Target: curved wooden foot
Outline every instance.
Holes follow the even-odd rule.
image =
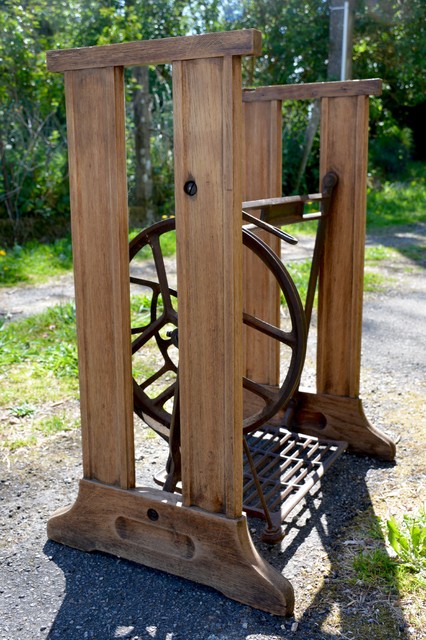
[[[194,508],[182,507],[179,496],[150,488],[125,490],[82,479],[77,499],[73,506],[57,511],[48,522],[48,537],[53,540],[84,551],[103,551],[213,587],[232,599],[276,615],[292,615],[294,606],[294,593],[290,582],[259,556],[248,532],[246,517],[231,519]]]
[[[384,433],[370,424],[365,416],[361,399],[347,397],[313,393],[299,392],[296,397],[297,405],[292,426],[296,431],[321,438],[344,441],[348,443],[349,449],[353,452],[376,456],[386,460],[393,460],[396,453],[395,443]]]

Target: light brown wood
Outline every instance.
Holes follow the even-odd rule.
[[[292,100],[315,99],[329,97],[338,97],[362,95],[380,95],[382,90],[382,81],[379,79],[370,79],[366,80],[353,80],[340,82],[326,82],[288,85],[277,85],[261,87],[254,89],[245,89],[243,92],[243,102],[249,102],[267,101],[278,100]]]
[[[235,519],[210,514],[201,510],[182,506],[179,496],[154,489],[138,489],[127,491],[83,480],[80,485],[78,498],[72,507],[60,510],[49,520],[48,533],[49,538],[70,546],[87,551],[103,551],[213,587],[227,596],[245,604],[278,615],[291,615],[294,607],[293,589],[287,579],[259,556],[251,540],[245,516]]]
[[[185,506],[195,505],[211,512],[224,513],[230,517],[240,517],[242,510],[242,254],[241,211],[241,158],[242,118],[240,58],[226,57],[175,63],[173,67],[177,273],[179,293],[179,350],[182,470],[183,497]],[[184,183],[190,179],[195,180],[198,190],[195,196],[188,196],[184,191]]]
[[[80,392],[84,475],[89,478],[125,488],[134,486],[134,452],[130,334],[126,158],[125,150],[123,69],[106,68],[101,70],[68,72],[65,76],[71,203],[79,363]]]
[[[395,444],[386,434],[372,426],[366,418],[360,398],[353,398],[331,395],[301,392],[297,394],[298,408],[294,426],[298,432],[322,438],[347,442],[351,451],[368,455],[377,456],[386,460],[393,460],[396,452]]]
[[[212,33],[199,35],[149,40],[64,50],[52,50],[47,52],[47,67],[49,71],[60,72],[79,69],[118,66],[145,65],[157,65],[176,61],[203,58],[211,58],[227,55],[259,55],[261,51],[261,33],[254,29]]]
[[[243,107],[244,125],[244,142],[242,155],[244,164],[243,177],[243,199],[254,199],[280,196],[282,188],[281,102],[274,101],[269,103],[263,102],[244,103]],[[276,281],[266,267],[248,249],[243,250],[243,306],[245,311],[279,327],[280,308],[279,292]],[[264,384],[277,385],[279,381],[279,343],[248,327],[244,327],[244,372],[249,378]],[[280,240],[267,232],[255,231],[257,235],[268,244],[279,257],[280,254]],[[260,210],[252,212],[259,217]]]
[[[331,170],[336,172],[339,179],[328,216],[323,260],[321,265],[319,287],[318,319],[317,390],[321,393],[357,398],[359,394],[362,320],[363,274],[365,235],[368,122],[368,96],[346,98],[327,98],[322,101],[321,136],[321,176]]]

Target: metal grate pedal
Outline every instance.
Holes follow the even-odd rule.
[[[316,437],[290,432],[282,427],[269,425],[264,426],[245,436],[263,495],[271,517],[276,525],[280,525],[289,513],[321,478],[327,470],[347,448],[347,442],[323,440]],[[244,509],[249,516],[266,519],[259,495],[247,456],[244,454],[244,476],[243,483]]]

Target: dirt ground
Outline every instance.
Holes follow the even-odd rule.
[[[424,333],[426,314],[425,262],[413,261],[401,253],[390,263],[381,263],[376,267],[386,278],[386,287],[382,291],[365,295],[362,367],[362,394],[364,410],[371,423],[398,441],[396,462],[392,463],[346,453],[285,522],[286,536],[281,544],[270,548],[260,541],[262,526],[257,520],[248,521],[254,542],[261,555],[292,582],[297,600],[293,618],[279,618],[231,601],[212,589],[105,554],[80,552],[47,540],[46,521],[55,510],[74,501],[81,472],[79,433],[75,430],[41,440],[36,447],[18,449],[15,453],[0,451],[0,640],[56,639],[67,640],[121,638],[175,640],[279,640],[392,639],[402,638],[420,640],[426,636],[426,595],[420,592],[407,597],[385,591],[380,584],[365,585],[357,578],[351,562],[356,554],[374,545],[384,548],[385,542],[377,532],[376,519],[416,512],[426,501],[426,359]],[[51,283],[36,290],[0,290],[0,313],[13,318],[38,310],[40,296],[48,305],[72,296],[72,280],[63,279],[58,286],[65,287],[59,292]],[[152,483],[152,474],[164,464],[166,451],[137,421],[136,458],[140,482]],[[368,241],[394,247],[425,246],[425,224],[372,236]],[[313,330],[304,384],[312,383]],[[71,400],[60,408],[78,414],[78,403]]]

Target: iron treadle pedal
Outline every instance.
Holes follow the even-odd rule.
[[[347,447],[347,442],[327,440],[292,432],[281,426],[266,424],[245,436],[252,460],[251,465],[245,452],[244,455],[243,495],[244,509],[248,516],[272,520],[275,530],[279,530],[284,520],[295,507],[320,479],[335,461],[343,454]],[[269,540],[264,534],[263,541],[272,543],[280,541],[275,535]],[[262,492],[263,500],[259,497],[259,486]],[[264,513],[266,505],[269,514]],[[251,472],[254,465],[255,474]]]

